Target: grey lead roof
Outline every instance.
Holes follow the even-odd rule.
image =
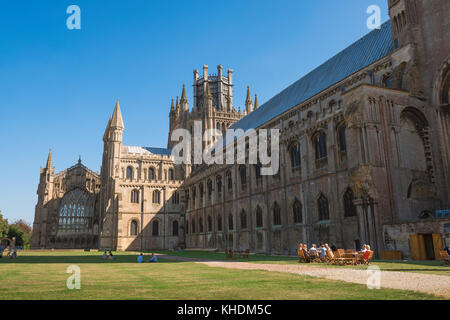
[[[254,111],[237,122],[233,124],[230,128],[247,130],[251,128],[256,128],[301,103],[307,100],[358,71],[362,69],[393,52],[393,43],[391,31],[391,23],[388,21],[381,25],[381,29],[375,29],[315,69],[273,97]]]
[[[145,147],[143,148],[150,152],[154,154],[164,155],[169,156],[171,156],[171,150],[166,148],[150,147]]]

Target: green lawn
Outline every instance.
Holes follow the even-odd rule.
[[[390,271],[415,272],[426,274],[433,274],[450,276],[450,266],[444,266],[441,261],[406,261],[373,260],[372,265],[378,266],[381,270]],[[293,264],[298,264],[298,258],[294,257],[282,256],[250,255],[248,259],[233,259],[233,261],[257,263]],[[220,253],[200,251],[192,251],[188,250],[181,253],[168,251],[158,251],[160,253],[177,256],[216,260],[229,260],[224,253]],[[314,263],[313,265],[321,267],[343,268],[366,269],[368,266],[347,266],[329,265],[325,263]]]
[[[162,259],[156,264],[136,264],[137,254],[128,252],[116,253],[116,260],[101,260],[101,252],[78,252],[74,251],[36,252],[19,252],[19,259],[0,259],[0,299],[191,299],[359,299],[438,299],[434,296],[415,292],[388,289],[370,290],[362,285],[276,272],[215,268],[191,262],[180,262]],[[81,290],[69,290],[66,286],[66,280],[70,275],[65,272],[70,264],[77,264],[81,269]],[[185,251],[184,255],[192,255],[196,253]]]

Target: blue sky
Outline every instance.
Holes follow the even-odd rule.
[[[286,87],[367,33],[367,7],[374,4],[381,7],[381,22],[387,21],[387,0],[318,0],[314,1],[286,0],[277,1],[247,0],[134,1],[78,0],[42,0],[38,1],[2,1],[0,5],[0,164],[0,211],[11,221],[22,218],[29,222],[33,221],[40,167],[45,165],[49,148],[53,149],[53,163],[57,172],[74,165],[80,154],[84,164],[95,171],[100,171],[103,132],[116,100],[120,100],[125,125],[124,144],[132,145],[166,147],[170,99],[180,95],[183,82],[187,86],[189,103],[192,107],[192,71],[208,63],[211,73],[215,73],[218,63],[234,70],[234,101],[237,106],[244,106],[246,86],[250,85],[252,94],[257,93],[260,105]],[[81,30],[68,30],[66,26],[67,6],[75,4],[81,8]]]

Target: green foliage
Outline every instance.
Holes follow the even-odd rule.
[[[9,227],[8,222],[8,220],[2,216],[1,211],[0,212],[0,238],[8,237],[7,236]]]
[[[21,226],[16,224],[14,224],[9,226],[8,234],[8,238],[11,239],[14,237],[16,238],[16,243],[15,241],[16,246],[23,246],[26,248],[28,248],[30,244],[31,232],[27,232],[23,230]]]

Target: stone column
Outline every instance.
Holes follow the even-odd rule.
[[[367,213],[366,215],[367,209],[366,204],[364,199],[355,199],[354,202],[355,205],[357,210],[358,224],[358,228],[360,244],[367,244],[369,241],[368,231],[367,224]]]

